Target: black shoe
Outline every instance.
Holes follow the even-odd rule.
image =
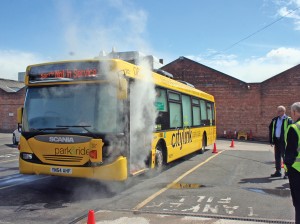
[[[281,177],[281,173],[277,171],[273,174],[271,174],[271,177]]]
[[[283,179],[288,179],[288,176],[286,175],[284,175]]]

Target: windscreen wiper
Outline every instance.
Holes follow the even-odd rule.
[[[72,127],[75,128],[82,128],[89,133],[90,133],[94,134],[86,128],[91,127],[90,125],[56,125],[56,127],[61,128],[66,128],[67,129]]]
[[[58,127],[54,128],[38,128],[34,129],[36,128],[31,128],[30,131],[41,132],[43,132],[49,130],[66,130],[70,128],[67,127]]]

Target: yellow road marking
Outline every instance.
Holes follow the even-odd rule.
[[[27,181],[17,184],[10,185],[3,187],[0,188],[0,190],[12,187],[24,184],[32,182],[39,180],[46,179],[46,178],[50,178],[52,176],[48,176],[44,177],[37,179],[29,181]]]
[[[12,160],[0,161],[0,163],[12,162],[13,161],[18,161],[18,159],[14,159]]]
[[[219,153],[215,154],[207,159],[203,162],[197,165],[186,172],[180,176],[175,180],[171,183],[169,184],[165,187],[153,194],[133,208],[133,211],[136,211],[140,209],[153,200],[161,194],[165,192],[167,190],[171,188],[181,180],[188,175],[193,172],[200,167],[208,162],[212,159],[220,154],[225,151],[225,150],[223,151],[219,151]]]

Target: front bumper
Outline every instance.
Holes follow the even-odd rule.
[[[27,174],[46,175],[61,176],[72,177],[87,178],[100,180],[113,181],[122,181],[126,180],[128,176],[127,165],[127,157],[120,156],[112,163],[96,167],[83,167],[65,166],[53,165],[39,164],[28,162],[19,157],[19,170],[21,174]],[[55,173],[51,172],[51,168],[72,168],[72,174],[62,173]]]

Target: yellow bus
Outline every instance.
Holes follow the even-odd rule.
[[[19,162],[19,169],[21,174],[51,175],[97,179],[97,180],[124,181],[131,175],[137,174],[147,169],[160,169],[166,164],[196,151],[203,152],[206,146],[214,143],[216,139],[215,105],[213,96],[194,88],[190,84],[174,80],[169,73],[161,70],[149,70],[135,64],[132,60],[128,61],[113,59],[99,59],[64,61],[32,65],[27,67],[25,78],[25,83],[27,87],[24,107],[18,110],[18,122],[22,131],[19,146],[20,153]],[[155,118],[148,121],[143,119],[151,116]],[[136,84],[141,84],[139,88],[134,88]],[[138,106],[144,103],[144,107]],[[150,76],[146,77],[147,72]]]

